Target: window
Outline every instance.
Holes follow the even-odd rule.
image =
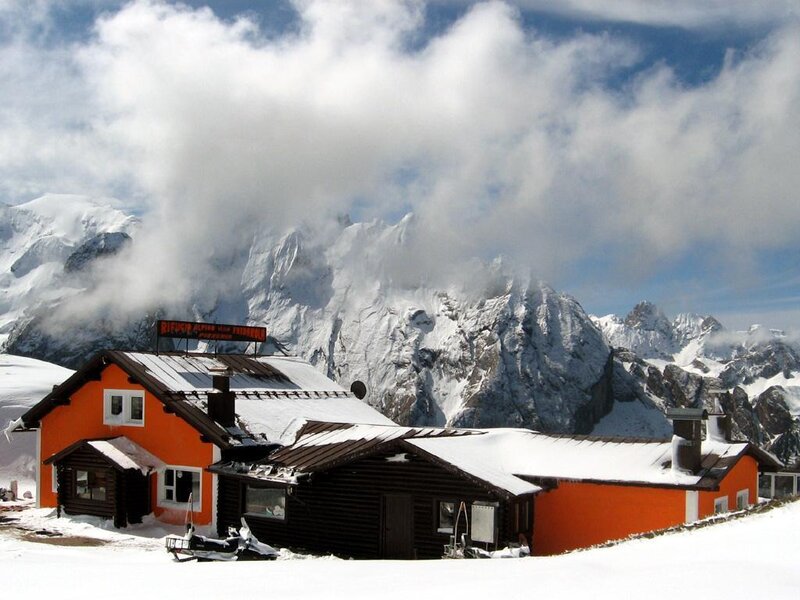
[[[130,420],[139,422],[143,421],[144,409],[143,396],[131,396],[130,401]]]
[[[524,500],[519,502],[515,506],[515,522],[517,533],[522,533],[529,534],[532,528],[531,515],[531,500]]]
[[[201,470],[189,467],[166,467],[159,479],[160,487],[160,505],[165,506],[185,505],[191,501],[194,511],[201,511]]]
[[[737,510],[741,510],[746,509],[749,505],[749,490],[745,489],[737,492],[736,498]]]
[[[246,503],[245,512],[252,515],[262,517],[279,520],[285,520],[286,516],[286,490],[283,488],[260,488],[247,486],[246,493]]]
[[[724,513],[728,511],[728,500],[727,496],[723,496],[715,499],[714,502],[714,514]]]
[[[774,495],[773,485],[774,481],[774,474],[770,473],[761,473],[759,476],[759,486],[758,495],[763,498],[772,498]]]
[[[438,504],[437,531],[439,533],[453,533],[455,518],[455,511],[456,503],[453,501],[440,501]]]
[[[51,476],[52,492],[58,492],[58,475],[57,468],[56,464],[51,464]]]
[[[775,474],[774,493],[774,498],[783,498],[792,496],[795,492],[793,475],[789,474],[784,474]]]
[[[104,424],[113,425],[144,426],[144,395],[142,391],[122,390],[105,390],[104,395]]]
[[[75,470],[75,497],[83,499],[101,501],[106,501],[106,472],[103,470]]]

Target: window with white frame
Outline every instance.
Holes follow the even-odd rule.
[[[196,512],[201,510],[202,472],[199,468],[172,466],[168,466],[160,473],[159,482],[159,505],[168,507],[177,506],[185,509],[190,502],[192,510]]]
[[[104,390],[104,424],[113,425],[144,426],[144,392],[131,390]]]
[[[714,513],[716,514],[723,513],[728,511],[728,496],[725,496],[714,499]]]
[[[737,510],[741,510],[746,509],[749,505],[749,489],[744,489],[737,492],[736,499]]]

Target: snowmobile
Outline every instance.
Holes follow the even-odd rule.
[[[227,539],[215,539],[196,534],[193,524],[188,524],[185,536],[166,536],[166,548],[180,563],[191,560],[206,561],[266,560],[273,560],[277,558],[278,554],[277,550],[267,544],[260,542],[252,533],[243,518],[242,525],[238,531],[234,528],[229,528]]]

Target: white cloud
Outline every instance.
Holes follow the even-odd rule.
[[[300,29],[267,39],[249,19],[223,23],[212,12],[152,1],[136,1],[98,21],[92,42],[59,50],[51,73],[47,51],[26,46],[17,57],[9,45],[2,50],[31,89],[2,118],[18,126],[0,147],[0,171],[20,192],[30,180],[111,189],[124,181],[148,199],[149,227],[132,254],[131,269],[120,269],[113,277],[136,281],[136,286],[114,285],[138,296],[137,305],[182,294],[208,279],[208,262],[223,261],[242,250],[261,227],[282,228],[303,220],[355,210],[364,218],[394,216],[400,207],[414,210],[418,222],[409,256],[395,257],[399,271],[415,266],[437,277],[429,255],[448,265],[504,254],[559,284],[559,276],[572,262],[607,253],[622,271],[645,270],[698,244],[744,261],[756,251],[795,245],[799,218],[800,147],[800,27],[790,23],[772,32],[753,53],[731,56],[720,74],[698,87],[685,88],[664,64],[644,70],[623,90],[608,85],[608,78],[638,61],[637,48],[609,36],[578,35],[558,42],[522,30],[515,8],[499,3],[479,4],[417,51],[406,49],[423,24],[420,3],[387,1],[378,3],[298,3]],[[61,110],[47,97],[49,80],[68,99]],[[13,146],[23,149],[15,163]]]

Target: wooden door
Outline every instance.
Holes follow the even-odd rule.
[[[383,533],[382,554],[384,558],[403,559],[414,559],[413,546],[413,504],[411,495],[405,494],[385,494],[383,498]]]

